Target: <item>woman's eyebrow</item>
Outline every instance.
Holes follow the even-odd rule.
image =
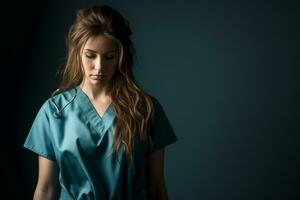
[[[89,49],[83,49],[86,50],[90,51],[94,53],[98,53],[99,52]],[[112,52],[116,52],[116,50],[114,49],[110,50],[109,50],[104,53]]]

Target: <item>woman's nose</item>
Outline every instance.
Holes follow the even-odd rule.
[[[95,69],[100,69],[101,67],[101,58],[100,57],[96,59],[95,65]]]

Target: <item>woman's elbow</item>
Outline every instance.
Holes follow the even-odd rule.
[[[57,190],[56,190],[53,188],[42,188],[36,187],[34,194],[33,200],[54,200],[58,199],[58,194]]]

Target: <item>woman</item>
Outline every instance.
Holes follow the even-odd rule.
[[[38,154],[39,169],[37,185],[34,194],[34,199],[60,199],[64,200],[75,199],[92,199],[101,200],[114,199],[119,200],[168,199],[164,176],[164,147],[178,140],[159,101],[141,89],[134,80],[132,69],[133,65],[133,48],[130,38],[131,32],[128,21],[121,16],[119,12],[106,5],[96,5],[90,8],[78,10],[75,21],[71,26],[66,39],[67,47],[67,56],[66,63],[61,70],[62,80],[57,90],[42,105],[33,123],[25,142],[24,147]]]

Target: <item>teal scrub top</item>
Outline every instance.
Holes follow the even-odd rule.
[[[145,194],[146,172],[146,161],[149,154],[162,148],[178,140],[162,107],[157,99],[151,96],[155,111],[155,119],[151,127],[151,137],[154,143],[154,148],[151,150],[139,140],[135,140],[135,146],[133,154],[134,158],[134,164],[126,163],[125,153],[125,149],[122,145],[117,154],[110,154],[112,149],[113,141],[113,136],[112,131],[117,118],[111,104],[101,118],[85,93],[79,86],[73,88],[55,95],[45,101],[39,110],[34,120],[27,137],[23,146],[33,152],[50,160],[54,161],[59,168],[59,181],[61,188],[59,200],[83,199],[94,200],[140,200],[147,199]],[[57,118],[54,114],[57,108],[61,111],[61,117]]]

